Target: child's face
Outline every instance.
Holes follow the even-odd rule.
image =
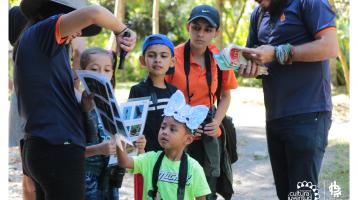
[[[165,149],[180,149],[184,147],[192,142],[192,137],[189,133],[188,135],[186,127],[184,124],[177,121],[172,117],[164,117],[161,126],[158,136],[158,140],[160,145]]]
[[[219,31],[215,28],[211,26],[210,25],[206,20],[202,19],[197,19],[199,20],[195,20],[187,25],[187,29],[189,33],[190,37],[190,41],[192,45],[196,48],[205,48],[210,44],[211,40],[215,38],[218,35]]]
[[[159,45],[152,45],[147,48],[145,52],[144,57],[142,56],[140,57],[140,61],[142,65],[147,67],[148,70],[151,75],[162,75],[164,76],[170,67],[175,65],[175,58],[172,56],[170,48],[164,45],[157,44]]]
[[[98,72],[106,76],[108,80],[112,80],[111,79],[113,75],[113,67],[112,60],[110,56],[111,55],[99,54],[91,54],[90,56],[90,60],[88,64],[85,69]]]

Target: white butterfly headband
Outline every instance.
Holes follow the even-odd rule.
[[[202,105],[196,106],[191,106],[186,104],[185,98],[183,94],[180,90],[177,90],[171,97],[167,105],[164,110],[164,116],[171,116],[178,121],[185,124],[192,132],[193,133],[200,125],[203,122],[207,115],[208,111],[209,110],[207,106]]]

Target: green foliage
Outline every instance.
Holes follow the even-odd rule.
[[[335,5],[337,17],[336,21],[337,25],[337,35],[340,47],[344,56],[347,58],[347,63],[348,67],[350,66],[349,57],[349,48],[350,50],[349,41],[349,36],[350,38],[349,31],[349,26],[350,22],[349,15],[350,9],[348,0],[335,0]],[[339,85],[345,85],[345,81],[342,66],[342,64],[340,60],[338,60],[337,65],[337,80]]]
[[[226,25],[221,26],[222,38],[222,43],[225,45],[229,43],[234,43],[243,46],[246,44],[246,39],[248,34],[250,17],[252,11],[257,4],[251,0],[194,0],[190,1],[180,0],[160,0],[159,23],[160,33],[165,34],[177,45],[186,41],[189,37],[186,28],[186,23],[192,8],[200,4],[206,4],[218,7],[216,4],[220,2],[222,6],[221,15],[221,23]],[[146,75],[146,70],[141,67],[138,59],[141,54],[141,46],[145,37],[152,33],[152,15],[153,1],[137,0],[127,0],[125,3],[125,23],[130,24],[132,29],[136,31],[137,35],[137,44],[134,51],[126,59],[124,73],[118,72],[116,73],[118,80],[133,81],[137,82],[143,79]],[[340,46],[347,60],[349,66],[349,0],[331,0],[337,13],[337,32]],[[87,47],[95,47],[108,48],[109,45],[110,31],[106,30],[102,30],[101,34],[87,39]],[[114,12],[115,0],[88,0],[93,4],[99,4]],[[261,80],[255,79],[247,79],[237,78],[240,85],[261,87]],[[345,84],[343,72],[340,60],[337,63],[337,73],[339,85]],[[9,0],[9,6],[18,5],[21,0]]]
[[[9,0],[9,6],[12,7],[20,4],[21,0]]]

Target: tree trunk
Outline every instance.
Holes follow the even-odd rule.
[[[115,3],[115,7],[114,14],[117,18],[119,21],[124,22],[125,14],[125,0],[116,0]],[[116,43],[115,38],[113,33],[112,31],[109,42],[107,46],[109,49],[116,50]]]
[[[153,4],[152,21],[152,33],[155,34],[159,33],[159,14],[160,6],[159,8],[160,2],[159,0],[153,0]]]
[[[117,18],[119,21],[124,22],[125,14],[125,0],[116,0],[115,3],[115,7],[114,14]],[[108,43],[107,48],[116,51],[116,42],[115,37],[113,32],[112,32]],[[120,77],[121,82],[124,82],[125,80],[125,70],[123,69],[124,70],[120,70]],[[117,67],[116,65],[115,67]],[[119,63],[119,60],[118,61]]]
[[[341,62],[343,71],[344,73],[345,80],[347,93],[349,94],[350,92],[350,79],[349,70],[346,58],[342,51],[340,47],[339,48],[339,54],[338,56]]]
[[[220,49],[224,48],[223,47],[223,40],[222,38],[223,34],[222,29],[223,31],[222,27],[224,26],[221,26],[220,29],[221,29],[219,34],[216,39],[216,46]],[[216,0],[216,7],[219,13],[220,13],[220,17],[222,17],[223,4],[223,0]],[[220,20],[221,22],[221,19]]]
[[[344,75],[346,89],[348,94],[350,93],[350,79],[349,68],[347,62],[347,60],[345,56],[342,51],[341,47],[339,47],[338,58],[340,59]],[[337,11],[337,6],[336,8],[335,1],[333,0],[329,0],[329,2],[335,12]],[[337,17],[339,17],[338,15]]]

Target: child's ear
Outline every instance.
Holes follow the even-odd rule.
[[[170,67],[171,66],[175,66],[176,62],[176,57],[174,55],[171,59]]]
[[[188,145],[192,143],[194,139],[194,137],[191,133],[187,135],[185,142],[186,145]]]
[[[186,29],[189,33],[189,29],[190,23],[186,23]]]
[[[141,62],[141,67],[144,68],[146,66],[145,59],[143,55],[142,54],[139,58],[140,64]]]

